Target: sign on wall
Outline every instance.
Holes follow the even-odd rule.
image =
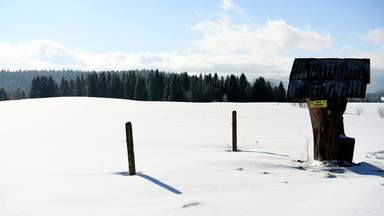
[[[327,106],[327,100],[317,100],[313,101],[310,101],[310,108],[326,108]]]

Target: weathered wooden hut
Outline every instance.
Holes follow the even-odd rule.
[[[370,59],[336,58],[298,58],[294,60],[291,72],[287,94],[287,98],[305,98],[309,109],[313,131],[314,141],[314,158],[321,161],[326,160],[337,160],[352,163],[355,139],[345,136],[343,118],[347,103],[347,98],[364,98],[366,93],[366,87],[370,82]]]

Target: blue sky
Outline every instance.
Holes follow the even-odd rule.
[[[0,68],[13,70],[20,69],[60,69],[103,70],[158,69],[162,71],[201,73],[237,74],[244,73],[251,79],[259,76],[287,80],[294,57],[347,57],[370,58],[372,74],[384,77],[384,0],[270,0],[266,1],[250,0],[198,0],[190,1],[168,0],[124,0],[107,0],[103,1],[91,0],[35,1],[9,0],[0,0]]]

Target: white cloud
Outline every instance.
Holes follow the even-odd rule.
[[[224,11],[234,11],[240,14],[245,15],[246,15],[246,13],[243,9],[239,7],[234,4],[233,0],[223,0],[220,6]]]
[[[231,25],[228,19],[222,19],[217,22],[209,21],[202,22],[190,27],[194,31],[202,31],[204,35],[204,38],[196,41],[193,43],[212,53],[218,54],[249,53],[259,56],[279,53],[283,51],[302,50],[320,51],[332,47],[332,41],[329,33],[319,33],[308,28],[304,29],[290,26],[283,20],[268,21],[262,26],[254,26],[242,24]]]
[[[354,58],[368,58],[370,59],[370,63],[371,69],[376,70],[384,70],[384,46],[380,46],[376,51],[370,52],[365,52],[355,47],[345,46],[343,47],[342,47],[339,55],[343,57]]]
[[[373,71],[380,70],[384,70],[384,28],[377,28],[375,29],[370,31],[365,35],[358,36],[362,41],[367,42],[371,42],[374,46],[373,45],[374,48],[369,51],[363,51],[361,47],[345,46],[342,47],[340,51],[339,56],[356,58],[369,58],[371,61],[371,69],[373,69]]]
[[[359,37],[363,40],[366,41],[374,42],[373,43],[373,44],[380,45],[380,44],[384,44],[384,28],[378,28],[368,32],[368,34]]]
[[[9,44],[4,42],[0,43],[0,65],[2,68],[17,69],[33,69],[50,68],[54,68],[61,67],[61,69],[70,66],[79,66],[84,65],[82,61],[78,57],[76,51],[71,50],[59,43],[47,40],[33,40],[28,42],[21,42],[15,47]]]
[[[282,70],[286,73],[288,73],[292,63],[292,58],[276,56],[272,59],[264,57],[256,57],[252,55],[237,54],[215,55],[199,54],[187,55],[183,55],[176,53],[132,53],[128,54],[119,52],[112,52],[108,53],[94,54],[78,49],[71,49],[59,43],[47,40],[34,40],[26,42],[21,42],[15,46],[2,42],[0,44],[0,68],[13,70],[24,69],[65,69],[94,70],[98,71],[105,70],[156,69],[164,71],[180,72],[185,71],[195,73],[213,73],[217,72],[223,75],[231,73],[246,73],[250,78],[255,72],[259,76],[277,77],[282,75]]]

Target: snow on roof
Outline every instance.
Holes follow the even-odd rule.
[[[319,59],[315,58],[296,58],[293,64],[290,76],[290,81],[287,93],[287,97],[292,98],[314,97],[321,98],[338,98],[342,97],[349,98],[365,98],[366,86],[370,81],[370,59],[357,59],[323,58]]]

